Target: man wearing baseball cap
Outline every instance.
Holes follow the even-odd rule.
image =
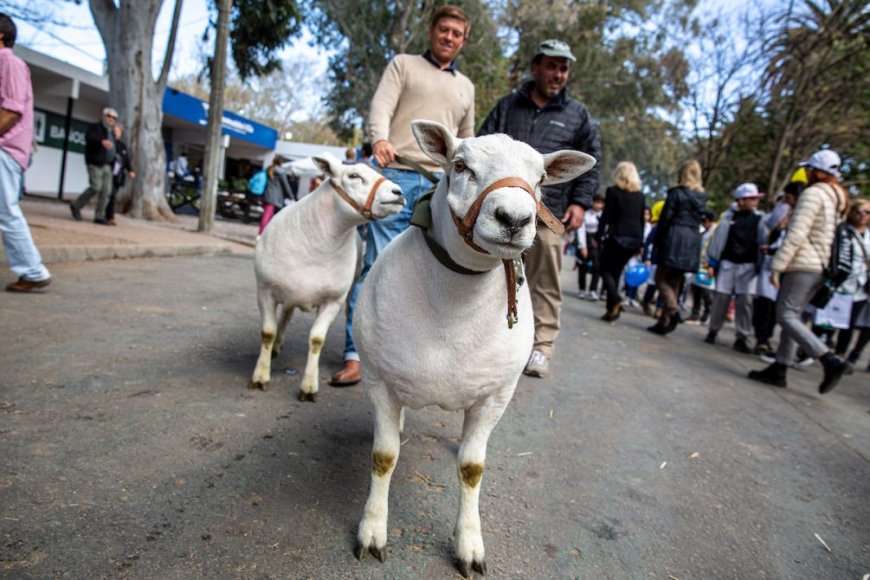
[[[725,212],[713,236],[708,252],[709,275],[716,279],[712,302],[708,333],[705,342],[715,344],[717,335],[724,324],[731,296],[735,296],[735,315],[736,337],[733,349],[745,354],[753,352],[747,343],[752,330],[753,298],[755,294],[757,265],[760,258],[759,248],[766,242],[766,231],[761,214],[757,209],[760,198],[764,196],[754,183],[743,183],[734,190],[735,204]]]
[[[70,204],[70,210],[73,218],[78,221],[82,220],[81,210],[93,196],[97,194],[97,203],[94,216],[94,223],[108,225],[106,218],[106,211],[112,190],[112,168],[115,158],[115,138],[113,129],[118,117],[118,113],[110,107],[103,108],[101,119],[87,127],[85,135],[85,160],[87,168],[89,181],[89,187]]]
[[[516,91],[502,98],[489,114],[480,129],[479,135],[503,133],[528,144],[542,154],[568,149],[581,151],[590,155],[600,162],[601,150],[599,131],[585,106],[567,95],[566,89],[571,63],[576,61],[569,46],[560,40],[551,39],[541,42],[537,47],[530,66],[531,79]],[[539,222],[534,246],[525,254],[525,269],[532,299],[535,322],[534,349],[524,371],[525,375],[542,378],[550,375],[549,361],[554,351],[554,344],[560,328],[560,312],[562,297],[560,278],[562,251],[561,237]],[[576,230],[583,223],[585,212],[592,204],[592,198],[599,186],[599,169],[597,164],[592,169],[568,183],[542,188],[542,199],[553,214],[560,218],[568,231]]]
[[[848,367],[847,363],[835,355],[800,319],[801,312],[825,282],[824,270],[828,263],[837,225],[848,211],[848,196],[839,183],[840,156],[832,150],[822,150],[815,152],[805,164],[809,186],[801,192],[789,223],[787,234],[771,263],[771,283],[779,289],[775,318],[782,328],[780,343],[776,353],[776,361],[764,369],[750,372],[749,378],[779,387],[786,387],[786,370],[792,365],[798,345],[808,355],[821,361],[825,373],[818,390],[822,395],[834,388]]]

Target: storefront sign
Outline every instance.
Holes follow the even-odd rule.
[[[65,116],[38,109],[34,109],[34,138],[38,146],[43,146],[58,149],[63,149],[65,133]],[[83,154],[85,150],[85,134],[88,123],[72,118],[69,143],[69,151]]]
[[[271,128],[225,110],[222,119],[222,134],[228,135],[259,146],[268,151],[272,151],[277,141],[277,131]],[[163,114],[176,117],[204,128],[207,124],[209,104],[172,88],[167,88],[164,95],[163,106]]]

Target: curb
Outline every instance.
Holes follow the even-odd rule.
[[[200,245],[174,246],[170,245],[154,246],[141,246],[105,245],[103,246],[51,246],[39,248],[43,263],[48,264],[119,259],[159,257],[190,256],[200,255],[204,256],[233,253],[228,246]]]

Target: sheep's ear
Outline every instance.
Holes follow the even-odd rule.
[[[419,145],[424,153],[440,165],[445,167],[451,163],[456,148],[461,141],[455,138],[447,128],[438,123],[430,121],[417,120],[412,122],[412,130]]]
[[[343,164],[332,154],[328,152],[323,152],[323,153],[313,156],[312,160],[324,174],[328,178],[339,177]]]
[[[569,181],[588,171],[595,165],[596,161],[593,157],[583,152],[567,150],[563,150],[543,155],[546,174],[543,184],[548,185],[561,183]]]

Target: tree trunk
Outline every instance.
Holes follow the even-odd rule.
[[[219,172],[222,151],[221,138],[222,115],[223,109],[227,53],[227,43],[229,35],[229,23],[231,0],[219,0],[218,9],[218,25],[215,43],[215,54],[212,62],[206,148],[204,192],[199,216],[198,231],[207,233],[211,231],[214,221]]]
[[[171,34],[170,52],[166,55],[162,75],[155,81],[152,66],[153,40],[157,17],[164,0],[123,0],[116,6],[114,0],[90,0],[90,8],[106,50],[110,92],[110,105],[118,110],[121,122],[125,125],[125,140],[129,145],[136,177],[130,190],[130,198],[119,201],[119,207],[128,210],[132,217],[154,220],[176,220],[164,194],[166,171],[165,149],[162,134],[162,101],[165,84],[165,76],[171,57],[171,48],[175,32]],[[176,15],[180,12],[181,0],[177,0]],[[172,23],[177,29],[177,18]]]

